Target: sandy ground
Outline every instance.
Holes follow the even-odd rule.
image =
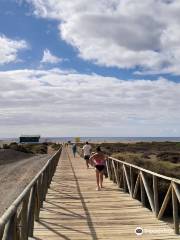
[[[0,207],[0,215],[1,217],[4,212],[19,195],[28,184],[33,178],[40,170],[44,164],[45,164],[52,154],[39,155],[35,155],[18,152],[11,150],[2,150],[1,148],[0,153]]]

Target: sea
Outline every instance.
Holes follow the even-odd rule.
[[[87,142],[85,141],[92,142],[96,142],[100,143],[107,142],[180,142],[180,137],[78,137],[80,138],[80,142]],[[41,142],[60,142],[60,143],[69,141],[74,142],[76,138],[74,137],[41,137]],[[17,138],[0,138],[0,141],[15,142],[19,142],[19,139]]]
[[[154,141],[159,142],[165,142],[169,141],[176,142],[180,142],[180,137],[80,137],[80,141],[83,142],[87,142],[85,141],[92,142],[150,142]],[[47,140],[49,140],[53,142],[66,142],[71,141],[71,142],[75,141],[76,138],[72,137],[58,137],[56,138],[47,138]]]

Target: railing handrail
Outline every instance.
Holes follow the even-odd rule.
[[[172,181],[178,184],[180,184],[180,179],[173,178],[160,174],[154,172],[141,167],[135,165],[121,160],[111,157],[108,158],[111,159],[115,161],[119,162],[125,165],[132,167],[136,169],[147,173],[160,178],[167,180]]]
[[[168,203],[171,198],[172,206],[172,212],[174,226],[174,230],[177,235],[180,231],[179,222],[178,209],[180,201],[180,180],[175,178],[168,177],[145,169],[130,163],[111,157],[109,157],[106,163],[108,175],[110,179],[115,183],[117,183],[119,188],[130,194],[132,198],[140,200],[140,201],[144,207],[149,206],[151,210],[159,220],[163,217],[165,211],[168,207]],[[162,196],[159,191],[158,182],[166,180],[166,186],[164,189],[166,193]],[[160,196],[162,197],[160,202],[159,200]],[[148,203],[150,205],[145,205]]]
[[[44,171],[48,166],[52,160],[58,153],[61,149],[60,147],[58,150],[58,151],[55,152],[43,167],[35,176],[31,181],[25,188],[22,192],[14,201],[8,208],[0,218],[0,228],[6,224],[11,217],[15,212],[18,207],[21,203],[23,199],[26,195],[31,189],[34,184],[35,184],[37,180]]]

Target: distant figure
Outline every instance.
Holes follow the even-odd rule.
[[[91,145],[87,142],[86,143],[83,147],[82,149],[84,154],[84,158],[86,161],[86,165],[88,169],[89,167],[89,160],[91,153],[91,149],[92,149]]]
[[[75,157],[77,151],[77,147],[75,143],[72,145],[72,149],[74,157]]]
[[[96,149],[96,153],[90,157],[90,161],[94,162],[95,167],[96,171],[96,178],[97,186],[96,190],[100,191],[101,188],[103,188],[103,172],[105,168],[106,156],[101,150],[100,146],[99,145]]]

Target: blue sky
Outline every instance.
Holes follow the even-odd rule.
[[[0,25],[1,33],[11,38],[16,39],[25,39],[29,44],[29,49],[26,51],[19,52],[19,56],[24,62],[14,63],[12,62],[6,65],[0,66],[0,70],[6,70],[20,68],[38,68],[43,54],[44,49],[49,49],[52,53],[61,58],[65,59],[63,62],[56,64],[56,67],[60,67],[62,69],[67,69],[71,68],[79,72],[89,74],[94,73],[99,74],[105,76],[112,76],[125,79],[133,78],[137,78],[136,76],[132,75],[134,70],[128,69],[120,69],[116,67],[108,67],[99,66],[90,61],[85,61],[78,56],[78,49],[75,48],[61,39],[58,31],[57,31],[59,22],[57,20],[37,18],[33,16],[31,10],[31,6],[25,2],[19,3],[19,4],[14,0],[2,0],[0,4]],[[48,68],[48,65],[45,66]]]
[[[1,91],[0,111],[1,137],[19,136],[21,134],[36,133],[46,136],[179,136],[180,132],[179,122],[180,116],[178,112],[179,108],[180,82],[180,45],[180,20],[179,15],[180,5],[178,1],[148,0],[144,2],[119,0],[101,1],[93,0],[89,3],[79,0],[70,3],[64,0],[0,0],[0,82],[3,87]]]

